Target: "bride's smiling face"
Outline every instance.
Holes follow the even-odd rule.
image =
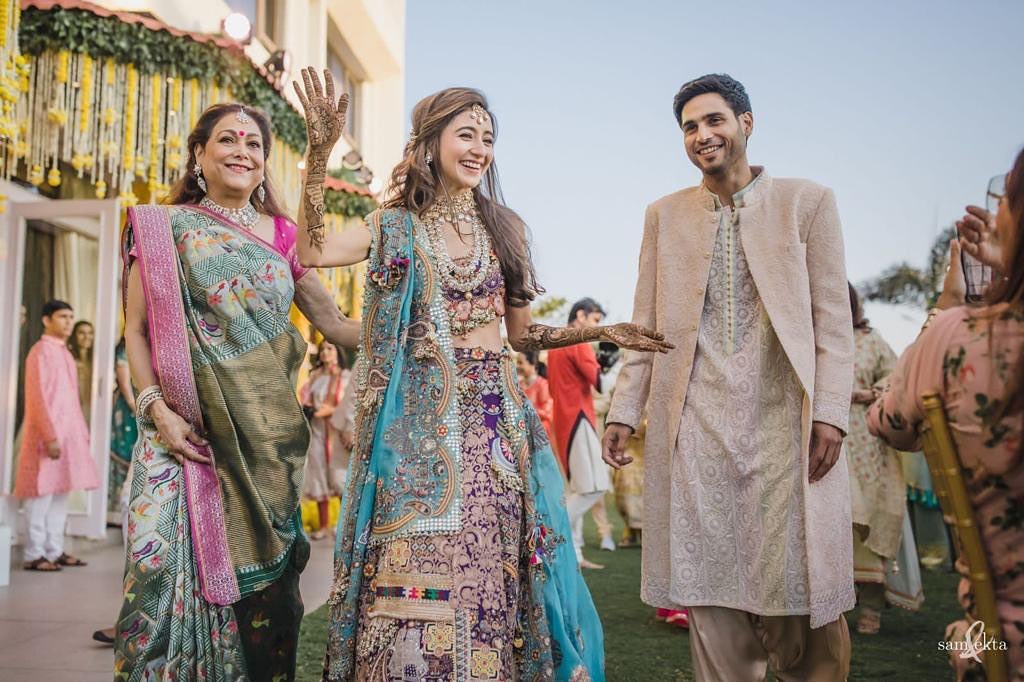
[[[439,141],[439,153],[438,168],[445,187],[449,193],[455,193],[478,186],[493,160],[494,133],[491,121],[488,116],[481,122],[471,110],[465,110],[454,117],[442,132]]]

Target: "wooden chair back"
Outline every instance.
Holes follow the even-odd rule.
[[[964,476],[941,397],[933,392],[922,395],[926,418],[922,433],[925,457],[931,474],[934,490],[940,504],[945,521],[951,528],[953,536],[968,567],[975,600],[977,616],[984,624],[984,631],[987,641],[1001,641],[1001,627],[988,558],[985,552],[968,493]],[[991,682],[1003,682],[1008,679],[1008,663],[1005,650],[988,649],[982,654],[987,680]]]

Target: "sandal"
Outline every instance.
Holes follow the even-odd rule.
[[[55,563],[61,566],[74,567],[83,567],[87,565],[87,563],[78,558],[63,552],[54,563]]]
[[[92,635],[93,640],[100,643],[110,645],[114,644],[116,633],[115,628],[104,629],[96,630]]]
[[[688,629],[689,627],[688,610],[670,610],[665,620],[666,624],[670,624],[682,629]]]
[[[43,557],[41,557],[32,561],[23,563],[23,569],[44,572],[57,572],[62,570],[61,567]]]
[[[881,613],[874,609],[867,607],[863,607],[857,622],[856,626],[858,634],[871,635],[879,634],[880,626]]]

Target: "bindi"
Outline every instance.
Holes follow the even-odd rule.
[[[243,130],[239,130],[238,133],[239,137],[244,137],[246,136],[246,132]]]

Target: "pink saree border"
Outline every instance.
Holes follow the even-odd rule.
[[[137,206],[128,209],[128,219],[133,228],[146,304],[153,367],[168,405],[179,415],[198,429],[202,430],[202,415],[192,369],[184,306],[181,300],[181,288],[178,275],[179,261],[171,232],[169,207]],[[208,602],[219,605],[231,605],[241,597],[229,550],[221,493],[214,463],[214,453],[208,445],[197,449],[211,460],[209,465],[187,460],[184,464],[184,482],[194,553],[202,594]]]

